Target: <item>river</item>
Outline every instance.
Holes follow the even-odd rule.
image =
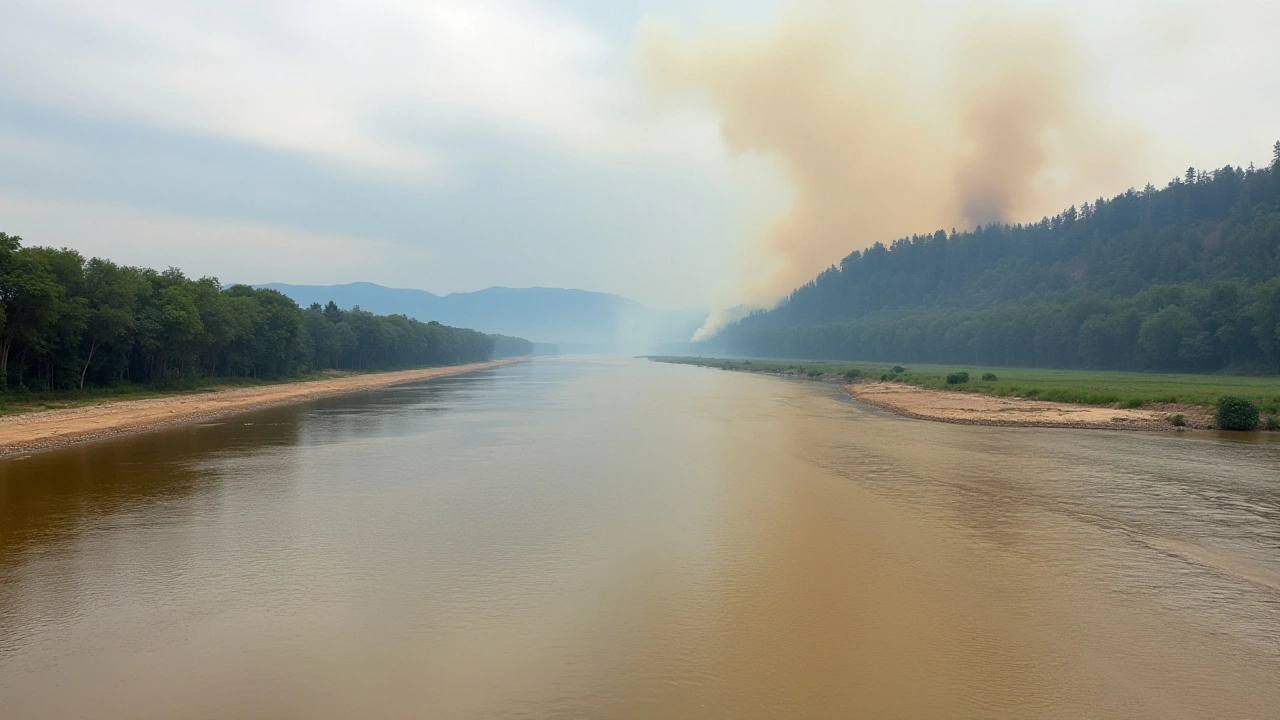
[[[766,717],[1057,718],[1280,718],[1280,445],[1274,435],[1156,434],[957,426],[901,419],[851,402],[834,385],[624,359],[542,359],[456,378],[329,399],[0,461],[0,717],[29,718],[762,718]]]

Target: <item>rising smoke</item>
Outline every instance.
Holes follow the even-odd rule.
[[[958,19],[949,32],[936,29],[948,20],[866,3],[860,11],[809,5],[767,28],[750,30],[715,28],[690,36],[664,25],[650,25],[643,35],[645,60],[655,87],[665,97],[702,97],[721,120],[723,140],[733,153],[774,159],[792,188],[793,205],[757,238],[751,250],[765,255],[773,267],[765,276],[743,280],[746,302],[765,307],[850,252],[915,232],[1032,219],[1087,188],[1082,170],[1102,154],[1110,157],[1109,168],[1124,154],[1109,146],[1094,113],[1083,109],[1070,36],[1055,19],[988,13]],[[694,337],[704,340],[732,319],[718,311]],[[929,38],[910,36],[913,23],[934,23]]]

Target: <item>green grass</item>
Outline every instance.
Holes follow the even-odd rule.
[[[1245,397],[1255,402],[1265,414],[1280,414],[1280,377],[1258,377],[1215,375],[1170,374],[966,366],[919,365],[905,366],[905,373],[895,373],[893,364],[834,361],[801,361],[675,357],[650,357],[651,360],[743,371],[793,373],[812,377],[856,371],[863,377],[892,380],[922,387],[984,393],[990,395],[1032,398],[1056,402],[1137,408],[1149,403],[1180,403],[1210,406],[1225,394]],[[966,370],[972,379],[965,384],[947,385],[946,375]],[[998,379],[994,381],[978,379],[985,373],[994,373]]]

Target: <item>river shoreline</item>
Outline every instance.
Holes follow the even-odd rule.
[[[705,368],[838,383],[852,399],[908,418],[960,424],[1011,427],[1040,427],[1164,431],[1216,429],[1216,405],[1221,397],[1238,396],[1257,404],[1263,416],[1280,417],[1280,377],[1188,375],[1084,370],[926,365],[909,368],[869,362],[664,356],[648,356],[651,361]]]
[[[967,425],[1154,431],[1175,430],[1168,417],[1181,414],[1188,429],[1213,429],[1213,408],[1189,404],[1161,404],[1134,409],[1052,402],[1013,397],[1002,397],[975,393],[928,389],[902,383],[866,381],[843,386],[843,391],[856,401],[908,418]]]
[[[511,358],[480,363],[348,376],[337,378],[177,395],[153,399],[116,401],[83,407],[36,412],[0,418],[0,457],[24,454],[212,419],[227,415],[343,394],[407,384],[494,368],[529,359]]]

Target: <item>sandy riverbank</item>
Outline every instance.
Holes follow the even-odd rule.
[[[202,420],[222,415],[357,391],[388,387],[492,368],[524,360],[516,358],[455,366],[349,376],[329,379],[178,395],[154,399],[112,402],[84,407],[31,413],[0,418],[0,455],[11,455],[95,440],[171,425]]]
[[[983,425],[1141,430],[1173,430],[1168,418],[1172,414],[1183,414],[1189,428],[1211,428],[1213,424],[1212,409],[1195,405],[1162,405],[1137,409],[1128,409],[1039,401],[1022,398],[998,397],[974,393],[926,389],[898,383],[880,382],[867,382],[845,386],[845,391],[854,399],[905,417],[961,424]]]

